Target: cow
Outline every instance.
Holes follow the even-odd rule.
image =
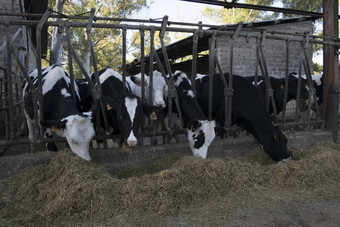
[[[264,150],[270,157],[276,161],[285,161],[291,158],[290,154],[287,148],[287,139],[281,130],[273,125],[266,111],[258,91],[251,83],[250,81],[243,77],[234,75],[232,87],[233,87],[232,106],[232,124],[240,127],[246,130],[252,134],[262,146]],[[219,74],[214,74],[213,79],[212,115],[221,126],[224,126],[225,117],[224,104],[224,87]],[[200,75],[195,79],[196,87],[197,99],[202,109],[204,114],[208,115],[208,111],[209,100],[208,96],[209,92],[209,76],[205,75]],[[223,74],[227,82],[229,79],[229,74]]]
[[[206,117],[197,101],[196,97],[192,89],[191,83],[186,74],[180,71],[176,71],[173,75],[174,84],[177,92],[179,103],[181,110],[183,118],[183,127],[187,129],[187,134],[189,142],[189,145],[194,155],[198,157],[205,158],[207,157],[208,148],[214,139],[216,134],[225,133],[224,128],[216,127],[215,121],[209,121]],[[178,112],[174,101],[172,105],[174,113]]]
[[[99,80],[102,92],[102,98],[104,110],[100,107],[98,108],[99,114],[94,114],[93,122],[97,127],[97,120],[98,120],[100,128],[107,129],[107,134],[116,135],[120,135],[120,141],[119,145],[125,148],[131,149],[136,147],[139,143],[139,139],[138,133],[142,117],[144,113],[143,106],[140,100],[136,95],[132,94],[128,83],[123,84],[123,79],[121,74],[109,67],[106,67],[98,72],[99,76]],[[92,94],[88,85],[86,89],[82,90],[82,99],[84,103],[84,106],[92,106],[87,103],[92,101]],[[106,128],[103,116],[103,111],[105,112],[108,122],[107,128]],[[94,72],[90,76],[96,87],[98,87],[96,82]],[[77,83],[83,83],[85,89],[86,82],[78,80]],[[99,119],[96,119],[98,115]]]
[[[165,80],[161,72],[157,71],[153,71],[152,80],[152,87],[150,83],[151,79],[149,75],[145,75],[144,82],[145,86],[144,95],[146,103],[149,103],[147,110],[147,114],[150,120],[148,129],[153,132],[163,130],[166,128],[163,119],[166,114],[164,110],[166,106],[165,97],[168,91],[168,88]],[[131,88],[131,92],[141,98],[142,98],[142,87],[143,81],[142,83],[141,73],[127,77],[125,77]],[[157,144],[157,137],[151,137],[151,144]],[[148,101],[151,93],[151,103]],[[164,136],[163,140],[164,142],[165,138]]]
[[[276,109],[278,114],[283,111],[284,103],[285,82],[285,78],[279,78],[269,77],[271,86],[273,91],[273,96]],[[292,100],[297,99],[298,81],[298,75],[295,73],[290,73],[288,77],[288,88],[287,103]],[[257,84],[255,84],[255,76],[246,77],[246,79],[252,82],[252,83],[257,89],[259,91],[261,100],[266,104],[266,88],[263,77],[259,75]],[[307,85],[306,80],[302,79],[301,82],[301,87],[300,98],[305,100],[308,99],[308,89]],[[270,101],[269,110],[269,114],[274,113],[274,109]]]
[[[43,104],[38,102],[38,110],[42,120],[40,123],[43,131],[44,138],[51,138],[54,133],[62,137],[65,137],[72,151],[80,157],[88,161],[92,159],[89,154],[89,144],[95,133],[93,125],[91,121],[93,112],[95,108],[87,112],[81,112],[80,99],[78,88],[76,84],[74,86],[76,97],[73,98],[71,94],[71,87],[70,78],[67,72],[58,65],[52,65],[42,69],[42,86]],[[24,111],[29,131],[29,140],[33,143],[34,133],[34,116],[32,95],[33,91],[26,80],[24,80],[23,88]],[[38,86],[38,70],[36,69],[28,73],[36,89]],[[57,151],[57,148],[54,143],[47,143],[47,150],[52,151]]]
[[[166,105],[164,99],[165,99],[165,95],[167,92],[167,85],[165,80],[161,72],[157,71],[153,71],[152,85],[152,89],[151,93],[152,95],[151,99],[152,101],[151,105],[157,107],[161,108],[165,108]],[[129,84],[131,88],[131,92],[141,98],[142,98],[142,91],[141,87],[142,83],[141,73],[138,74],[134,75],[133,75],[126,78],[126,79]],[[150,85],[150,76],[146,75],[145,74],[144,84],[146,85],[145,94],[145,99],[149,101],[149,97],[150,91],[149,93]]]

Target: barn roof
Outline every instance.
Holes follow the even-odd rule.
[[[192,54],[193,40],[193,36],[188,37],[171,44],[166,47],[169,60],[172,62],[178,59]],[[273,20],[269,20],[254,22],[244,23],[242,28],[253,28],[281,24],[315,20],[320,18],[314,17],[297,17],[293,18],[289,18]],[[210,35],[204,34],[198,38],[198,53],[209,49],[209,41]],[[130,63],[126,65],[126,69],[128,73],[133,74],[140,72],[141,63],[141,59],[136,59]],[[220,26],[212,27],[209,29],[226,30],[235,29],[239,24],[229,24]],[[191,67],[191,61],[179,63],[174,67],[174,70],[183,68],[181,66]],[[145,70],[148,71],[149,63],[149,55],[145,55]],[[161,60],[163,58],[163,54],[161,48],[156,50],[157,53]],[[198,68],[200,67],[200,61],[205,61],[209,59],[207,57],[198,58]],[[200,70],[198,69],[198,73]]]

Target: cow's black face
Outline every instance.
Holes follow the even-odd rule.
[[[267,153],[275,160],[278,161],[285,161],[290,159],[291,157],[289,152],[287,148],[287,139],[283,133],[279,128],[275,127],[273,136],[271,137],[269,143],[269,147],[266,149],[265,147]]]
[[[129,96],[124,98],[117,113],[117,124],[121,134],[124,145],[125,145],[131,148],[137,146],[138,142],[138,132],[140,124],[142,120],[143,114],[143,110],[140,101],[137,97]]]
[[[289,76],[288,94],[290,98],[291,99],[295,99],[297,98],[298,82],[298,74],[294,73],[291,73]],[[301,79],[301,89],[300,98],[305,99],[309,98],[308,97],[307,81],[306,79],[302,78]]]

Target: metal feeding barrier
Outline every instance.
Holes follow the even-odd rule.
[[[235,40],[240,38],[255,39],[256,44],[255,81],[258,80],[259,68],[263,77],[266,88],[266,109],[269,110],[269,103],[273,104],[275,124],[285,127],[321,125],[324,123],[324,109],[316,114],[323,116],[315,120],[309,118],[305,120],[299,119],[299,99],[296,100],[296,112],[294,121],[286,121],[286,107],[288,92],[289,59],[290,43],[297,42],[301,44],[301,53],[299,67],[299,84],[301,84],[302,68],[308,80],[309,88],[308,110],[310,113],[312,106],[311,98],[316,99],[315,89],[312,82],[312,75],[307,52],[307,48],[313,44],[321,44],[328,48],[340,45],[336,41],[313,36],[272,31],[268,34],[265,29],[257,30],[244,29],[240,22],[237,27],[226,29],[222,26],[206,25],[200,22],[196,24],[169,21],[167,15],[161,20],[142,20],[96,17],[94,8],[89,12],[89,16],[67,16],[53,13],[51,9],[47,9],[43,15],[33,14],[22,14],[0,13],[0,16],[6,16],[4,20],[0,21],[0,26],[6,28],[6,40],[0,48],[5,60],[0,67],[4,74],[4,78],[0,78],[1,106],[1,114],[6,117],[4,124],[0,125],[0,131],[6,131],[1,135],[0,144],[8,146],[19,144],[26,144],[30,143],[23,129],[19,129],[18,124],[14,119],[16,115],[20,115],[23,121],[23,108],[22,91],[17,87],[21,87],[18,74],[25,78],[32,92],[35,126],[34,143],[64,141],[63,138],[44,139],[39,125],[42,116],[38,114],[38,103],[42,104],[43,100],[42,92],[41,57],[41,31],[44,26],[58,27],[66,38],[68,58],[68,67],[71,79],[72,95],[75,101],[74,80],[74,62],[78,66],[92,90],[93,102],[98,102],[103,109],[101,86],[99,82],[98,68],[91,34],[93,29],[116,29],[121,30],[122,40],[122,64],[121,68],[124,84],[127,76],[126,65],[127,30],[135,30],[139,31],[141,43],[141,57],[139,61],[142,81],[142,102],[151,104],[153,73],[155,66],[162,74],[168,87],[168,115],[171,116],[172,105],[174,101],[183,126],[183,118],[175,86],[172,75],[172,65],[167,53],[167,47],[164,41],[165,32],[183,32],[192,34],[192,51],[191,82],[195,93],[195,79],[197,72],[199,37],[206,35],[210,36],[209,45],[209,110],[208,119],[212,119],[212,111],[213,75],[216,71],[220,74],[224,88],[224,95],[225,127],[229,130],[233,130],[232,121],[232,112],[234,48]],[[286,63],[283,118],[278,118],[268,71],[263,44],[268,40],[280,40],[286,43]],[[29,76],[27,60],[18,54],[18,50],[14,48],[14,44],[19,38],[27,35],[28,26],[36,25],[36,46],[34,55],[38,72],[38,87],[33,86],[33,82]],[[71,43],[72,28],[85,28],[92,59],[93,74],[97,87],[92,81]],[[225,78],[221,63],[216,53],[216,35],[230,36],[230,57],[228,82]],[[184,134],[184,130],[177,131],[173,130],[173,121],[170,117],[165,131],[148,131],[142,130],[142,137],[160,136],[171,137],[177,134]],[[149,100],[145,100],[145,83],[146,65],[150,66],[148,69],[150,80]],[[150,31],[150,53],[145,57],[145,31]],[[155,31],[159,31],[159,38],[161,46],[159,51],[155,50]],[[115,138],[115,136],[102,134],[96,136],[95,139],[102,139]],[[13,26],[20,27],[13,36],[9,28]],[[104,122],[107,130],[108,124],[106,113],[102,111]],[[328,81],[328,71],[323,76],[326,88]],[[14,62],[18,66],[19,70],[13,73]],[[62,18],[62,21],[50,21],[51,18]],[[300,98],[301,90],[299,85],[296,93]],[[36,19],[30,20],[20,19],[28,16]],[[318,103],[314,102],[317,111],[319,111]],[[32,49],[26,46],[26,53]],[[324,64],[329,65],[330,57]],[[144,127],[149,122],[143,122]]]

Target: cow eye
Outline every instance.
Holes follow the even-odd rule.
[[[120,120],[124,119],[123,115],[119,115],[119,119],[122,119]]]

